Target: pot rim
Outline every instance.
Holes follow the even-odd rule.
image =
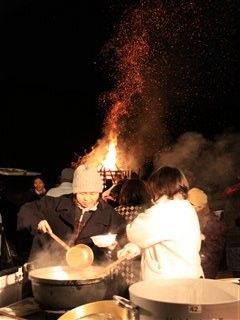
[[[189,278],[185,279],[178,278],[174,279],[169,279],[166,278],[162,279],[140,281],[133,284],[129,287],[130,300],[137,305],[136,301],[144,301],[149,300],[164,304],[186,305],[190,304],[191,305],[196,304],[204,306],[220,304],[225,304],[238,302],[240,301],[239,294],[239,286],[233,283],[221,281],[217,279],[193,279]]]
[[[89,279],[85,280],[69,280],[51,279],[40,278],[33,276],[29,275],[29,280],[30,280],[35,283],[46,284],[51,284],[65,286],[79,285],[89,284],[93,284],[98,283],[104,281],[104,278]]]
[[[104,275],[97,277],[91,275],[87,278],[81,277],[81,273],[84,271],[76,268],[72,268],[68,266],[52,266],[54,267],[37,268],[29,271],[28,275],[28,279],[36,283],[40,283],[66,285],[74,285],[91,284],[98,283],[104,280],[108,276]],[[103,267],[95,266],[91,266],[85,269],[94,270],[94,272],[98,272]]]

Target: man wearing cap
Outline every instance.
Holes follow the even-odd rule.
[[[116,212],[112,206],[108,204],[102,199],[101,194],[103,190],[103,182],[101,177],[96,168],[86,165],[81,165],[75,169],[73,177],[72,189],[73,193],[71,197],[62,196],[54,197],[46,195],[40,200],[25,204],[19,210],[18,215],[17,230],[27,229],[34,237],[31,252],[29,256],[28,261],[36,260],[44,266],[49,265],[64,264],[66,250],[50,237],[49,232],[55,234],[71,247],[72,246],[80,243],[85,244],[91,247],[94,253],[94,263],[101,261],[106,261],[107,257],[108,248],[100,248],[95,246],[90,237],[97,235],[111,233],[117,233],[117,247],[121,246],[121,241],[125,242],[125,228],[126,224],[125,219]]]
[[[198,215],[200,226],[201,231],[203,236],[202,241],[200,253],[202,267],[204,272],[205,278],[209,278],[216,279],[220,266],[221,259],[222,259],[225,247],[226,235],[227,228],[224,219],[219,220],[216,216],[210,209],[208,203],[208,198],[206,193],[202,190],[198,188],[193,188],[188,191],[188,198],[189,202],[193,205]]]
[[[60,184],[59,185],[48,190],[47,193],[48,196],[57,197],[61,196],[62,195],[67,195],[72,194],[72,187],[73,175],[74,171],[73,168],[64,168],[61,172],[60,180]]]

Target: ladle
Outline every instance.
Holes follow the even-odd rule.
[[[51,233],[49,231],[49,235],[62,246],[67,250],[66,257],[67,264],[72,267],[79,267],[82,269],[92,265],[94,259],[94,255],[93,252],[90,247],[84,244],[79,244],[72,247],[69,246],[56,235],[53,233]]]

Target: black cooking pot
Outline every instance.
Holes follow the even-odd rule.
[[[95,301],[110,299],[113,293],[108,290],[111,286],[113,275],[102,276],[97,278],[94,277],[95,274],[101,271],[102,267],[96,266],[90,266],[83,270],[67,266],[55,266],[51,267],[30,270],[28,276],[31,283],[32,291],[35,301],[39,304],[42,309],[49,310],[68,310],[76,307],[80,305]]]

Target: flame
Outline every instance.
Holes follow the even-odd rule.
[[[112,138],[111,142],[110,142],[108,147],[108,151],[105,158],[102,162],[102,165],[97,169],[101,170],[103,168],[107,171],[113,171],[117,170],[117,165],[116,167],[117,159],[117,153],[116,149],[117,145],[117,140],[116,138]]]

